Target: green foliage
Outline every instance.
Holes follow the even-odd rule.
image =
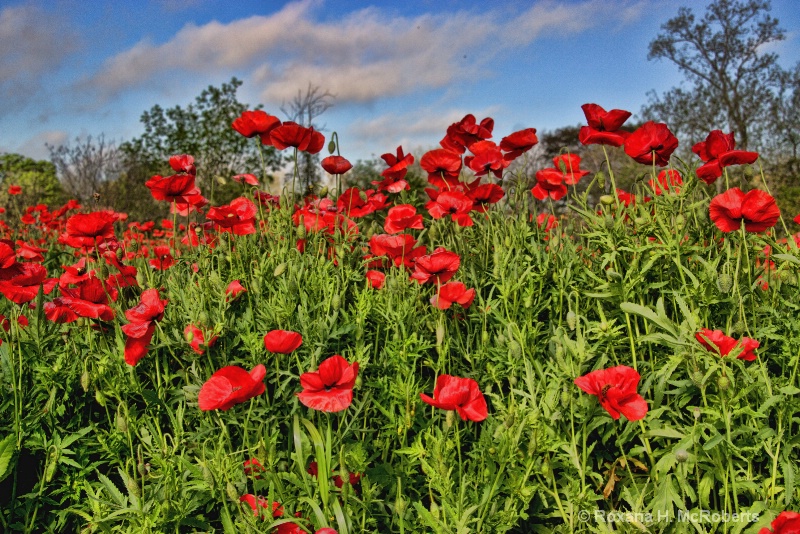
[[[14,206],[18,209],[27,206],[39,203],[53,206],[63,203],[66,199],[64,192],[57,179],[54,165],[46,161],[37,161],[18,154],[0,154],[0,206],[7,207]],[[22,194],[13,196],[8,194],[8,188],[12,185],[19,185],[22,189]]]
[[[201,92],[192,104],[165,109],[158,105],[143,113],[141,117],[144,133],[140,136],[122,144],[120,148],[126,156],[129,184],[122,186],[126,190],[132,189],[142,175],[149,177],[154,174],[172,173],[167,164],[169,157],[179,154],[191,154],[202,171],[198,176],[197,182],[204,194],[215,204],[223,204],[238,196],[239,188],[229,179],[234,175],[246,173],[257,174],[263,183],[268,184],[274,179],[272,173],[278,170],[282,162],[280,153],[271,146],[262,146],[257,138],[248,140],[232,129],[231,124],[242,112],[252,108],[238,100],[236,93],[242,82],[233,77],[228,83],[223,83],[220,87],[210,86]]]

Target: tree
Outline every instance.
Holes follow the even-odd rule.
[[[287,120],[295,122],[305,127],[313,127],[318,131],[323,131],[325,127],[317,125],[314,121],[333,105],[331,101],[334,97],[331,93],[309,83],[305,93],[299,90],[297,94],[288,105],[284,104],[280,109],[287,116]],[[297,171],[303,191],[313,190],[318,184],[321,176],[320,169],[320,159],[318,154],[313,154],[303,151],[298,154]]]
[[[55,166],[51,162],[34,160],[18,154],[0,154],[0,206],[8,206],[12,200],[8,192],[9,186],[16,185],[21,187],[23,193],[14,196],[14,202],[20,207],[38,204],[44,204],[52,207],[61,204],[65,201],[65,194],[57,178]]]
[[[81,203],[85,203],[99,195],[102,199],[109,183],[116,179],[121,171],[121,164],[120,151],[114,142],[107,141],[102,135],[95,139],[90,136],[83,139],[76,138],[73,144],[69,143],[59,146],[47,145],[52,163],[55,168],[60,181],[66,193]],[[104,204],[108,205],[108,199],[104,199]]]
[[[651,118],[667,122],[674,131],[691,135],[698,141],[703,139],[696,136],[701,132],[724,128],[735,133],[738,147],[748,149],[761,136],[781,73],[777,53],[763,53],[763,46],[784,39],[784,31],[778,27],[778,20],[769,16],[770,3],[762,0],[715,0],[707,9],[702,19],[698,21],[690,8],[681,7],[676,16],[662,25],[662,32],[649,44],[648,60],[666,59],[677,65],[690,84],[689,88],[674,88],[661,97],[654,94],[642,113],[645,119]]]
[[[141,176],[170,172],[167,163],[170,156],[178,154],[189,154],[195,158],[198,174],[197,182],[205,196],[209,197],[212,203],[225,202],[241,194],[241,187],[229,180],[233,176],[245,173],[253,173],[261,175],[262,182],[270,182],[273,178],[268,173],[276,171],[281,163],[280,153],[273,147],[260,145],[258,139],[249,139],[242,136],[231,127],[232,122],[244,111],[251,109],[248,104],[239,102],[236,93],[242,82],[235,77],[218,87],[210,86],[201,92],[192,104],[165,109],[158,105],[143,113],[140,120],[145,130],[141,136],[121,145],[128,164],[134,166],[128,174]]]

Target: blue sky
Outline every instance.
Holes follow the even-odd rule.
[[[338,131],[343,155],[354,161],[376,157],[401,145],[408,150],[430,148],[440,140],[447,126],[467,114],[495,118],[495,138],[522,128],[552,129],[585,121],[580,106],[587,102],[639,112],[650,90],[662,91],[681,83],[681,75],[670,63],[647,61],[647,45],[680,6],[690,4],[698,15],[709,2],[682,0],[420,0],[359,2],[352,0],[302,0],[295,2],[240,0],[157,0],[126,2],[108,0],[0,1],[0,152],[16,152],[47,160],[46,143],[59,144],[79,136],[104,134],[109,140],[122,141],[141,134],[140,115],[157,103],[163,107],[189,104],[207,85],[220,85],[235,76],[244,82],[238,93],[241,102],[264,105],[265,110],[284,119],[279,107],[311,82],[335,95],[334,105],[321,119],[328,134]],[[772,11],[788,34],[786,40],[774,46],[786,68],[800,61],[800,15],[796,0],[772,0]]]

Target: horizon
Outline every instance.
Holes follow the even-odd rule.
[[[236,98],[252,108],[258,105],[285,121],[280,106],[311,84],[335,95],[332,106],[319,120],[327,141],[335,130],[341,141],[342,155],[353,161],[375,159],[401,145],[408,151],[437,144],[450,124],[469,114],[495,119],[495,138],[529,126],[541,132],[584,123],[581,105],[592,101],[607,109],[624,108],[638,116],[649,91],[662,92],[680,84],[684,78],[672,64],[647,60],[647,45],[686,1],[672,0],[619,0],[611,10],[603,0],[545,0],[524,4],[503,0],[488,7],[476,1],[416,0],[399,8],[384,0],[370,2],[309,0],[290,2],[241,1],[231,5],[220,0],[150,0],[135,7],[108,1],[21,1],[0,3],[0,42],[7,51],[0,62],[0,151],[49,160],[45,142],[55,146],[90,136],[121,143],[144,132],[138,117],[155,105],[187,107],[210,84],[217,87],[235,77],[243,81]],[[786,32],[786,40],[769,46],[785,69],[798,62],[798,15],[791,0],[773,1],[771,14]],[[709,2],[691,8],[700,16]]]

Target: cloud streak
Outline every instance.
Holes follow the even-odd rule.
[[[278,103],[291,99],[298,89],[312,83],[334,94],[338,103],[369,103],[381,98],[405,95],[423,90],[436,89],[491,75],[491,62],[505,50],[528,46],[543,35],[570,36],[602,24],[616,23],[617,27],[636,19],[643,3],[631,1],[612,11],[600,0],[565,5],[545,0],[510,18],[494,11],[462,11],[446,14],[426,14],[414,17],[390,17],[375,7],[348,14],[338,20],[319,21],[316,16],[322,1],[304,0],[288,4],[272,15],[247,17],[224,24],[216,21],[201,25],[188,24],[162,45],[146,40],[107,60],[99,71],[82,82],[81,90],[93,89],[100,100],[107,100],[136,88],[150,87],[158,80],[187,74],[212,75],[235,73],[261,89],[260,96],[265,103]]]
[[[78,49],[79,41],[76,33],[70,28],[65,28],[63,22],[53,14],[45,12],[33,6],[22,5],[0,9],[0,90],[0,112],[6,112],[28,104],[41,92],[53,70],[61,66],[65,58]],[[52,28],[60,28],[54,32]]]

